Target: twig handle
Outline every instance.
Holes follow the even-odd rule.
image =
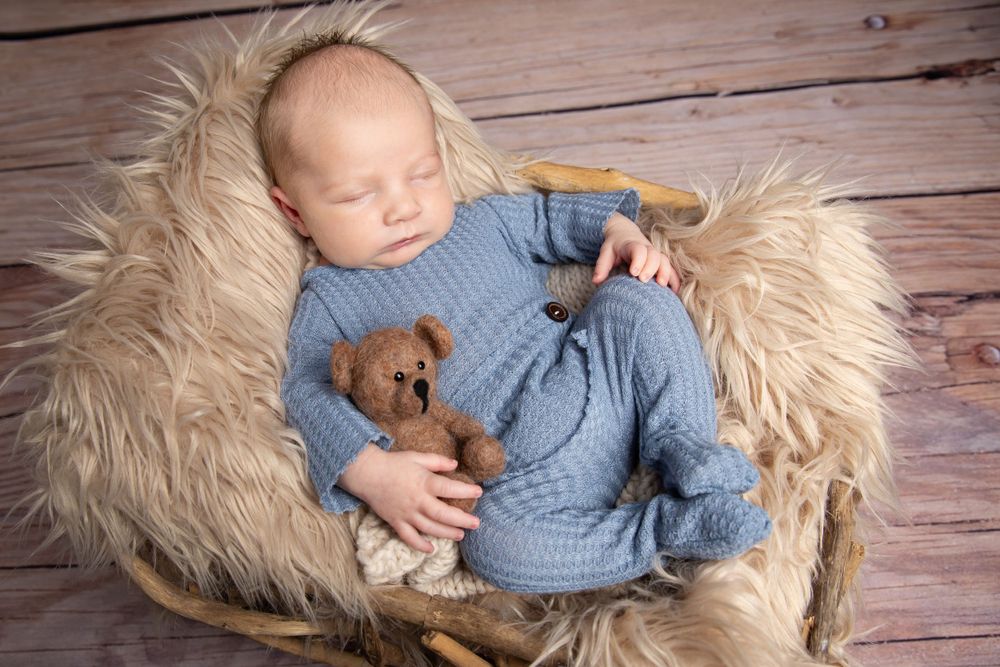
[[[661,185],[633,177],[619,170],[610,168],[587,168],[548,162],[536,162],[519,169],[518,174],[537,187],[545,190],[561,192],[599,192],[633,188],[638,190],[644,205],[661,206],[676,208],[697,208],[700,204],[695,194]]]

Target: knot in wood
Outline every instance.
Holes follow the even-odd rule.
[[[877,30],[881,30],[885,28],[888,23],[884,15],[869,15],[864,21],[867,28]]]
[[[974,347],[974,353],[976,358],[982,363],[991,366],[995,366],[1000,365],[1000,350],[996,347],[987,343],[980,343]]]

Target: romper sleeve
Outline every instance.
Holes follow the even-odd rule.
[[[604,237],[604,227],[613,212],[618,212],[635,222],[640,205],[640,197],[635,188],[611,192],[570,194],[566,193],[552,193],[546,197],[538,193],[509,196],[487,196],[483,201],[492,208],[501,220],[506,240],[516,254],[529,257],[532,261],[550,264],[573,262],[592,263],[596,262]]]
[[[333,343],[343,337],[320,295],[307,288],[300,297],[289,332],[288,368],[281,384],[281,397],[285,404],[288,422],[301,433],[306,449],[309,474],[318,493],[322,507],[328,512],[341,513],[356,509],[362,503],[358,498],[335,485],[341,474],[370,441],[387,450],[392,445],[392,439],[356,408],[350,400],[332,387],[330,371],[330,354]]]

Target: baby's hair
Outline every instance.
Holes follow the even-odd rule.
[[[358,35],[339,31],[307,36],[288,51],[269,78],[255,120],[255,129],[265,164],[272,182],[277,183],[279,174],[288,174],[294,147],[290,146],[291,141],[287,111],[282,113],[281,102],[292,93],[294,86],[286,75],[293,67],[317,53],[333,47],[346,49],[354,57],[344,57],[337,63],[338,73],[351,76],[339,76],[336,81],[347,89],[313,91],[349,108],[358,104],[350,104],[350,96],[343,93],[360,92],[363,85],[368,96],[374,91],[402,92],[417,96],[423,103],[427,103],[422,87],[411,69],[388,51]],[[405,74],[405,86],[392,77],[383,77],[362,65],[366,61],[370,63],[380,61],[396,66],[398,72]],[[388,103],[388,95],[383,100],[373,100]]]

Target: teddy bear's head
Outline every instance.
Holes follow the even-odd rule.
[[[387,328],[368,333],[355,347],[345,341],[335,342],[331,354],[331,376],[334,387],[342,393],[350,395],[358,409],[375,422],[390,422],[425,413],[436,394],[437,360],[449,357],[453,347],[452,337],[445,325],[432,315],[423,315],[416,321],[411,332],[401,328]]]

